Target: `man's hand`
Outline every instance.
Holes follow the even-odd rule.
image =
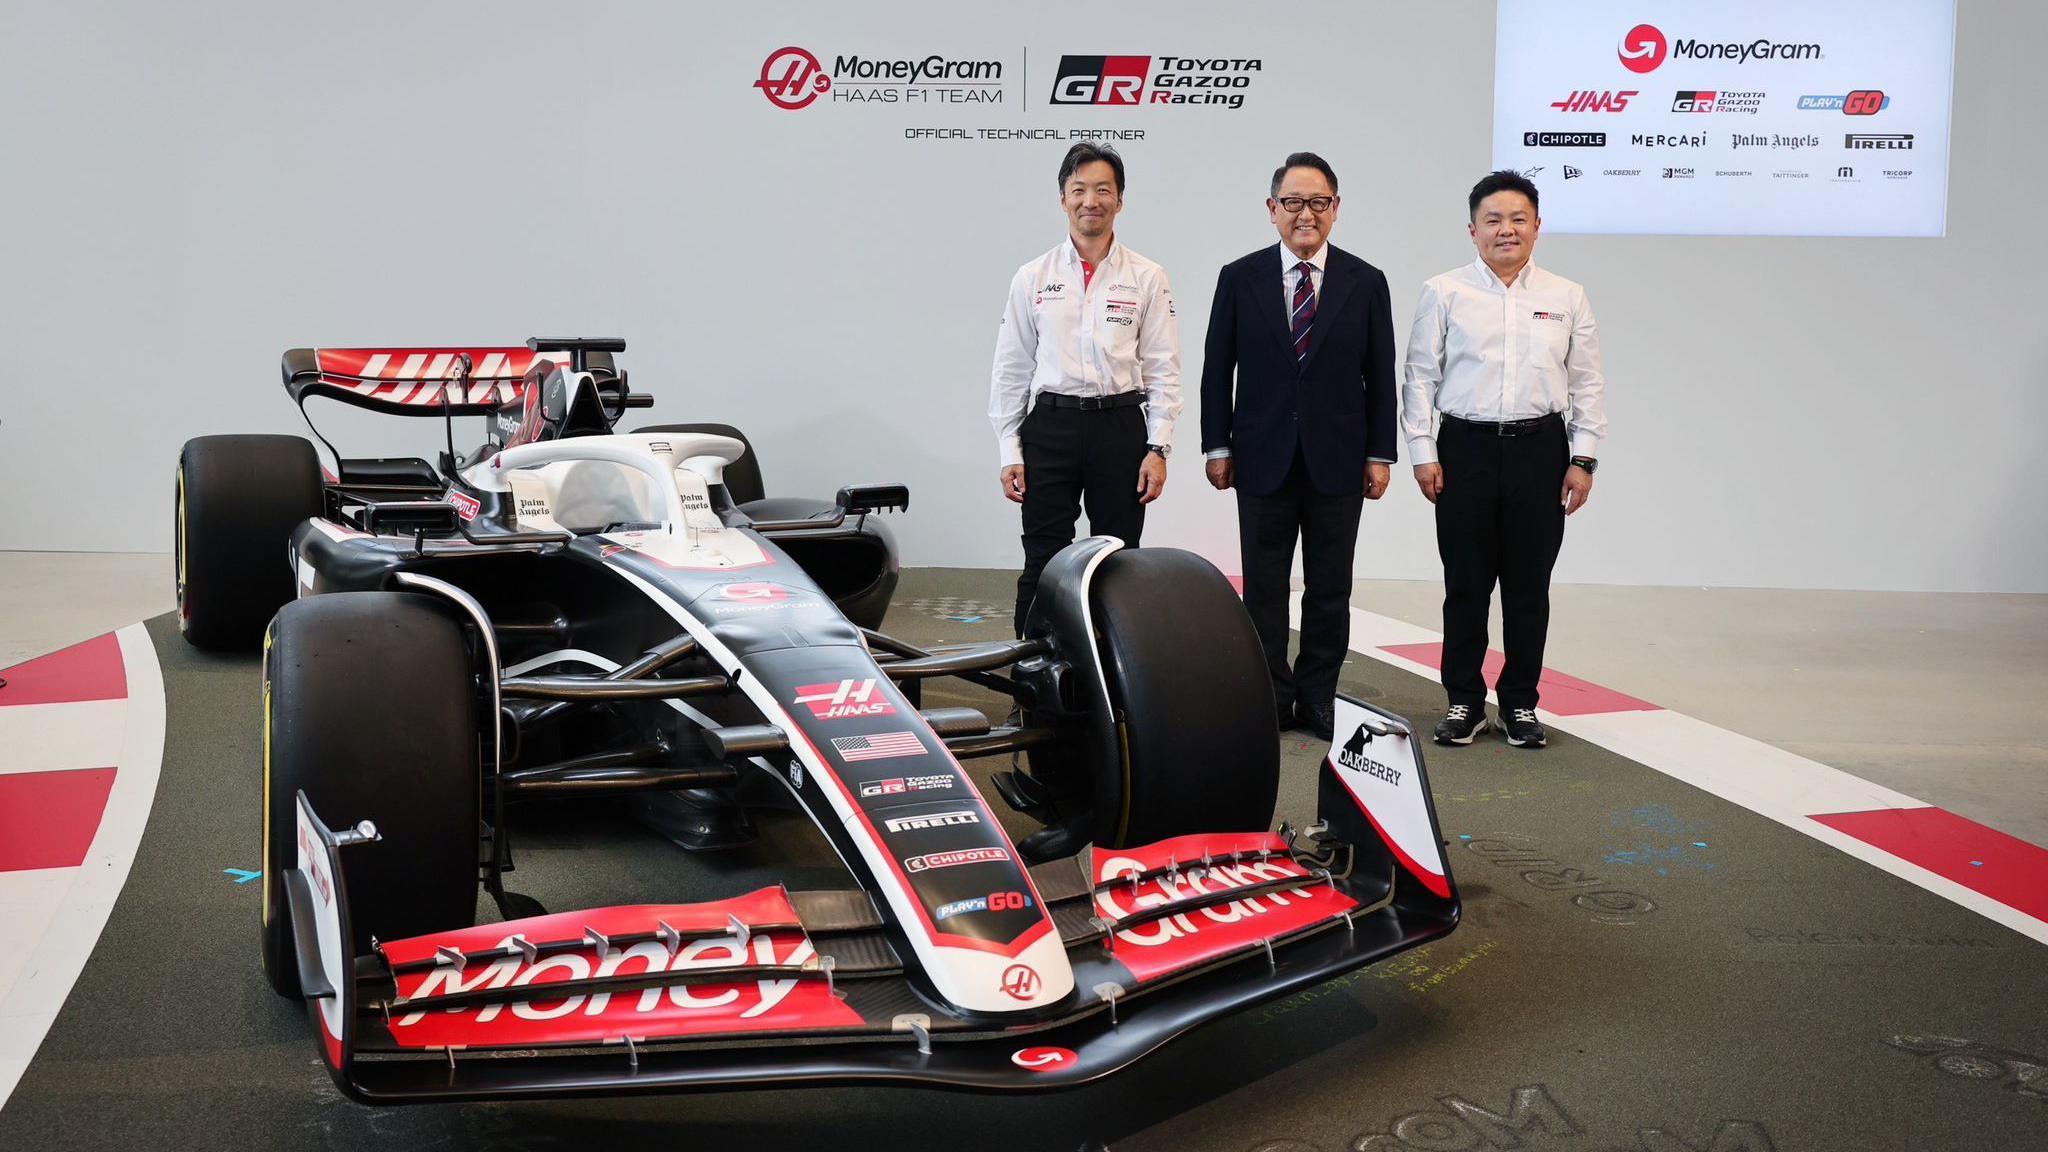
[[[1561,493],[1561,502],[1568,516],[1584,506],[1589,498],[1594,478],[1592,474],[1574,464],[1569,467],[1565,475]]]
[[[1166,460],[1158,454],[1148,451],[1141,466],[1135,491],[1140,492],[1140,504],[1148,504],[1157,499],[1163,490],[1167,475]]]
[[[1206,460],[1205,467],[1206,477],[1216,490],[1228,490],[1234,486],[1234,460],[1230,456]]]
[[[1437,498],[1444,488],[1444,479],[1440,463],[1417,464],[1414,468],[1415,477],[1423,495],[1433,504],[1437,502]]]
[[[1365,477],[1365,497],[1369,500],[1379,500],[1390,485],[1390,467],[1384,463],[1374,461],[1367,463]]]
[[[1025,489],[1025,470],[1022,464],[1004,466],[1000,473],[1000,480],[1003,493],[1011,502],[1022,503]]]

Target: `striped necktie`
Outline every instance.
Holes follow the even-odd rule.
[[[1297,363],[1306,358],[1310,333],[1316,310],[1316,303],[1312,277],[1312,265],[1303,260],[1297,264],[1299,279],[1292,299],[1291,326],[1293,341],[1297,354]]]

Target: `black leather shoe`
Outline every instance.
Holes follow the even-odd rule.
[[[1334,709],[1331,703],[1313,703],[1297,700],[1295,706],[1295,716],[1300,726],[1319,739],[1327,741],[1334,739]]]
[[[1453,704],[1449,706],[1445,716],[1434,728],[1433,740],[1440,745],[1469,745],[1477,734],[1484,731],[1488,725],[1484,704],[1476,705]]]
[[[1547,742],[1547,732],[1538,720],[1534,709],[1528,708],[1502,709],[1503,725],[1508,744],[1519,747],[1542,748]]]

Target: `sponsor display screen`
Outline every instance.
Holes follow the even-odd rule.
[[[1816,0],[1753,0],[1659,5],[1603,0],[1561,7],[1528,0],[1500,0],[1497,11],[1493,167],[1520,170],[1539,186],[1543,227],[1552,232],[1854,236],[1941,236],[1945,221],[1955,0],[1876,0],[1847,6]]]

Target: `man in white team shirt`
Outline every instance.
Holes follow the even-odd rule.
[[[1496,580],[1500,585],[1506,661],[1496,683],[1502,726],[1510,745],[1537,749],[1548,738],[1535,713],[1549,613],[1549,581],[1562,542],[1565,517],[1583,507],[1590,495],[1599,445],[1605,435],[1604,383],[1595,318],[1582,286],[1533,265],[1531,257],[1540,224],[1537,187],[1514,171],[1493,171],[1469,193],[1469,233],[1479,256],[1470,264],[1427,281],[1418,304],[1405,358],[1401,418],[1418,486],[1433,504],[1445,581],[1442,681],[1448,696],[1448,711],[1433,733],[1438,744],[1466,744],[1487,727],[1484,676],[1489,603]]]
[[[1125,176],[1122,158],[1112,148],[1083,142],[1067,151],[1059,172],[1060,201],[1071,234],[1065,242],[1020,268],[1012,280],[996,343],[989,410],[999,445],[1001,492],[1021,507],[1024,566],[1018,585],[1015,624],[1019,636],[1044,565],[1072,539],[1085,501],[1091,534],[1118,536],[1128,548],[1138,546],[1146,506],[1160,495],[1165,483],[1174,424],[1182,406],[1177,325],[1169,279],[1160,267],[1117,242],[1112,226],[1123,205]]]

